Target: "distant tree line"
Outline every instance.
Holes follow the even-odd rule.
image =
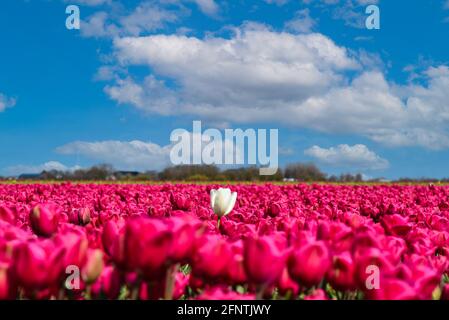
[[[322,171],[314,163],[294,163],[288,165],[283,169],[280,168],[275,175],[267,176],[260,176],[258,167],[245,167],[222,170],[215,166],[211,165],[183,165],[168,167],[160,171],[148,171],[144,172],[134,171],[119,171],[114,169],[111,165],[105,164],[96,165],[89,168],[70,171],[62,171],[56,170],[44,171],[39,174],[24,174],[18,177],[19,180],[47,180],[52,181],[56,180],[81,181],[183,181],[191,182],[226,181],[289,181],[312,182],[354,183],[366,181],[360,173],[355,174],[345,173],[338,175],[328,175]],[[393,182],[404,183],[449,183],[449,179],[443,179],[421,178],[417,179],[401,178]],[[368,182],[388,182],[384,179],[380,178],[378,179],[369,179]],[[0,180],[8,179],[0,177]]]
[[[56,170],[44,171],[39,174],[24,174],[18,177],[21,180],[58,180],[81,181],[99,181],[103,180],[120,181],[219,181],[275,181],[330,182],[360,182],[364,180],[361,174],[343,174],[339,176],[329,176],[312,163],[294,163],[286,166],[285,169],[279,169],[275,175],[267,176],[259,175],[259,167],[245,167],[222,170],[215,166],[211,165],[183,165],[168,167],[161,171],[149,171],[145,172],[131,171],[117,171],[111,165],[105,164],[96,165],[90,168],[71,171],[62,171]]]

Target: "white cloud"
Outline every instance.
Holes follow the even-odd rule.
[[[335,147],[331,147],[327,149],[316,146],[311,147],[303,152],[307,155],[314,158],[320,163],[327,165],[338,167],[342,167],[354,169],[371,170],[381,170],[389,167],[389,162],[385,159],[382,158],[362,144],[359,144],[352,146],[346,144],[342,144]]]
[[[147,170],[160,170],[173,164],[170,159],[170,152],[174,144],[170,144],[163,146],[150,142],[146,142],[138,140],[130,141],[124,141],[110,140],[108,141],[89,142],[79,141],[75,141],[59,147],[55,151],[61,154],[81,156],[99,163],[107,163],[113,165],[116,169],[146,171]],[[195,151],[202,153],[204,148],[211,143],[214,150],[222,149],[222,154],[230,156],[243,156],[243,151],[233,144],[228,144],[217,141],[204,134],[189,133],[190,143],[192,146],[194,139],[203,139],[202,147],[198,150],[190,150],[192,156]]]
[[[217,4],[214,0],[191,0],[193,1],[197,4],[200,9],[204,14],[213,16],[217,14],[219,10],[219,6]]]
[[[95,13],[87,18],[87,20],[81,22],[81,34],[86,37],[102,37],[117,36],[119,33],[119,29],[116,25],[109,22],[108,19],[108,13],[101,11]]]
[[[102,66],[100,67],[99,67],[96,73],[93,78],[96,81],[107,81],[115,79],[117,74],[122,71],[121,69],[116,66]]]
[[[6,168],[2,170],[6,176],[17,176],[21,174],[37,174],[46,171],[56,170],[61,171],[73,171],[81,168],[78,166],[68,167],[60,162],[54,161],[50,161],[43,164],[35,165],[21,165],[11,166]]]
[[[16,103],[16,99],[8,97],[1,93],[0,94],[0,112],[4,111],[5,109],[9,107],[13,107]]]
[[[421,146],[432,149],[449,148],[449,136],[447,129],[449,122],[449,67],[439,66],[427,69],[420,84],[399,85],[388,81],[382,71],[381,60],[374,55],[363,52],[350,52],[345,48],[337,45],[329,38],[319,33],[299,34],[272,31],[260,25],[251,24],[235,29],[235,35],[230,38],[210,37],[200,38],[177,35],[156,35],[145,37],[127,37],[114,40],[115,55],[121,67],[140,65],[149,66],[152,71],[143,82],[136,81],[131,75],[116,80],[104,88],[110,97],[120,103],[132,105],[145,111],[167,115],[191,114],[205,120],[234,123],[276,122],[294,127],[309,128],[330,133],[347,133],[361,135],[383,144],[394,146]],[[173,80],[176,86],[167,86],[161,78]],[[356,71],[351,77],[348,71]]]
[[[309,5],[313,4],[316,7],[321,8],[330,8],[332,17],[337,20],[343,20],[347,26],[350,26],[356,28],[365,28],[365,21],[367,16],[365,13],[365,8],[369,5],[374,4],[378,4],[381,0],[302,0],[303,3]]]
[[[168,165],[169,158],[170,146],[163,147],[153,143],[140,141],[136,140],[132,141],[119,141],[109,140],[111,141],[87,142],[77,141],[58,147],[56,151],[61,154],[68,155],[79,155],[98,162],[104,162],[112,165],[118,169],[141,170],[160,169]]]
[[[141,3],[129,13],[111,11],[113,12],[100,11],[96,12],[82,21],[80,30],[82,35],[86,37],[107,37],[130,36],[137,36],[142,34],[154,32],[163,29],[169,24],[178,22],[179,17],[182,13],[182,7],[177,6],[174,8],[169,9],[154,1],[148,1]]]
[[[285,27],[289,30],[296,32],[304,33],[308,33],[312,31],[316,25],[316,21],[310,16],[310,10],[308,9],[304,9],[296,12],[295,17],[291,20],[290,20],[285,23]]]
[[[136,8],[131,14],[120,19],[120,23],[123,34],[134,35],[138,35],[144,32],[152,32],[164,28],[166,24],[176,22],[178,18],[175,12],[171,11],[155,5],[151,3],[145,2],[136,7]]]
[[[215,17],[219,14],[220,6],[213,0],[148,0],[142,1],[135,7],[131,9],[126,9],[126,7],[112,1],[92,0],[79,0],[79,2],[83,1],[88,2],[92,5],[96,3],[101,4],[111,4],[107,8],[107,10],[97,11],[82,21],[80,30],[82,35],[86,37],[107,37],[111,38],[129,36],[136,36],[144,34],[150,34],[165,29],[170,25],[174,25],[180,21],[182,17],[188,16],[191,12],[183,3],[193,3],[198,6],[199,10],[208,16]],[[179,27],[178,30],[187,32],[188,28]]]
[[[236,36],[230,39],[220,38],[210,38],[202,39],[177,35],[160,35],[144,37],[129,37],[114,40],[116,54],[122,65],[147,65],[154,69],[157,75],[174,79],[181,88],[175,92],[171,89],[163,89],[163,83],[159,82],[153,77],[141,84],[137,83],[130,77],[106,88],[112,98],[119,98],[121,103],[131,103],[140,108],[159,113],[190,113],[217,118],[221,116],[232,118],[243,116],[240,122],[246,122],[246,114],[223,113],[223,108],[243,109],[252,107],[261,108],[262,113],[287,103],[303,101],[313,95],[325,92],[343,79],[338,71],[358,68],[356,61],[350,57],[345,49],[337,46],[328,38],[320,34],[299,34],[279,33],[253,27],[236,29]],[[172,103],[160,108],[160,93],[165,90]],[[118,96],[110,94],[119,90],[123,93]],[[122,91],[124,86],[129,95]],[[155,95],[157,104],[152,103]]]

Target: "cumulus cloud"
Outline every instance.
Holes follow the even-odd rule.
[[[285,24],[285,28],[294,32],[308,33],[312,31],[316,25],[316,21],[310,16],[310,10],[308,9],[304,9],[296,12],[295,17],[291,20],[287,21]]]
[[[229,38],[213,37],[198,38],[179,35],[156,35],[144,37],[127,37],[114,40],[114,50],[119,66],[125,68],[136,65],[149,67],[153,71],[141,82],[129,75],[115,80],[105,87],[106,94],[119,103],[132,105],[144,111],[167,115],[192,115],[205,120],[234,123],[275,122],[293,127],[308,128],[330,133],[342,133],[357,134],[389,146],[421,146],[431,149],[449,148],[449,90],[449,67],[442,65],[428,68],[422,73],[421,82],[401,85],[389,81],[384,74],[378,57],[362,52],[356,53],[334,43],[330,38],[318,33],[295,34],[273,31],[261,25],[245,25],[235,30],[235,35]],[[164,82],[168,79],[176,85],[169,86]]]
[[[5,109],[9,107],[13,107],[16,103],[16,99],[8,97],[5,95],[1,93],[0,94],[0,112],[4,111]]]
[[[107,37],[134,36],[157,31],[163,29],[168,25],[178,22],[179,18],[183,13],[183,7],[176,5],[173,7],[168,7],[160,3],[153,1],[144,1],[139,4],[130,13],[115,10],[103,11],[98,11],[94,13],[81,22],[81,26],[80,30],[82,35],[86,37]],[[167,5],[172,5],[177,3],[166,2]]]
[[[212,16],[217,14],[219,10],[219,7],[217,3],[213,0],[193,0],[193,2],[195,2],[197,4],[201,11],[207,15],[211,15]]]
[[[176,24],[180,22],[182,18],[191,14],[191,10],[184,4],[189,3],[194,3],[203,14],[213,17],[218,15],[220,8],[218,4],[213,0],[166,0],[162,1],[154,0],[148,0],[139,2],[134,8],[128,8],[112,1],[92,0],[78,0],[81,2],[90,3],[90,5],[110,4],[110,6],[95,12],[82,21],[80,30],[82,35],[86,37],[94,37],[98,38],[105,37],[111,38],[129,36],[136,36],[144,34],[150,34]],[[180,31],[186,31],[186,28],[180,27]]]
[[[72,171],[82,168],[78,166],[69,167],[57,161],[49,161],[43,164],[35,165],[17,165],[8,167],[3,170],[4,174],[11,176],[16,176],[22,174],[37,174],[46,171],[58,170],[59,171]]]
[[[57,148],[56,152],[66,155],[71,155],[82,156],[88,159],[97,162],[112,164],[116,169],[145,171],[148,170],[160,170],[173,164],[170,154],[171,150],[178,142],[174,142],[163,146],[150,142],[146,142],[138,140],[130,141],[124,141],[111,140],[107,141],[90,142],[82,141],[77,141],[66,144]],[[221,150],[223,157],[242,157],[244,152],[232,143],[224,143],[225,140],[216,140],[204,133],[192,133],[187,131],[190,146],[193,146],[194,141],[202,141],[201,148],[190,148],[191,160],[192,162],[195,155],[201,160],[201,155],[206,146],[216,150]]]
[[[160,169],[169,164],[169,158],[170,146],[162,146],[149,142],[145,142],[136,140],[132,141],[117,141],[111,140],[109,141],[90,142],[76,141],[59,147],[55,150],[60,154],[69,155],[79,155],[98,162],[104,162],[110,164],[119,169],[140,170]]]
[[[342,144],[335,147],[326,148],[322,148],[318,146],[314,146],[304,151],[305,155],[310,156],[322,164],[331,166],[365,170],[381,170],[389,167],[389,162],[385,159],[382,158],[362,144],[357,144],[353,146],[350,146],[346,144]]]
[[[338,20],[343,20],[346,25],[356,28],[365,28],[365,22],[366,18],[365,9],[368,5],[374,4],[378,4],[381,0],[302,0],[303,3],[309,5],[313,5],[318,8],[325,8],[330,10],[332,18]]]
[[[208,38],[202,39],[177,35],[159,35],[144,37],[131,37],[116,39],[114,43],[117,57],[122,65],[149,65],[157,76],[152,75],[142,83],[138,83],[132,78],[122,79],[113,86],[106,87],[111,97],[117,99],[117,91],[121,92],[119,103],[130,103],[140,108],[159,113],[189,113],[215,118],[227,116],[229,121],[238,119],[242,122],[271,113],[275,108],[294,102],[304,101],[312,95],[326,92],[331,87],[341,82],[342,78],[338,71],[356,69],[360,66],[348,54],[346,49],[336,46],[332,40],[320,34],[302,34],[276,33],[264,28],[251,26],[236,30],[236,36],[230,39],[220,38]],[[179,86],[177,91],[165,87],[155,76],[174,79]],[[223,111],[228,108],[242,110],[253,108],[261,109],[257,114],[245,112],[238,114]],[[163,110],[160,106],[161,94],[165,91],[169,95],[171,104],[167,103]],[[156,105],[152,102],[155,96]]]

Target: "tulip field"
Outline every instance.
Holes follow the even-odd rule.
[[[0,184],[0,299],[169,299],[202,300],[271,299],[284,300],[371,299],[393,300],[402,299],[449,299],[449,191],[449,186],[417,185],[318,185],[298,184],[278,185],[266,184],[221,186],[217,185],[170,184],[153,185],[134,184]]]

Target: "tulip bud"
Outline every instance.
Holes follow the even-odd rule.
[[[275,237],[265,236],[264,237],[254,238],[249,238],[245,240],[244,249],[244,264],[247,276],[253,283],[260,284],[270,284],[279,279],[285,266],[287,256],[285,251],[280,249],[279,246],[275,241]]]
[[[87,225],[90,221],[91,220],[89,208],[81,208],[71,213],[71,215],[69,215],[69,221],[74,224],[77,225],[83,226]]]
[[[234,207],[236,202],[237,196],[236,192],[231,193],[231,190],[227,188],[219,188],[218,190],[212,189],[210,193],[211,206],[215,214],[220,218],[230,213]]]
[[[87,254],[87,260],[82,270],[82,275],[83,281],[89,284],[94,282],[100,275],[104,267],[103,254],[101,250],[95,249],[97,250],[89,250]]]
[[[171,193],[170,196],[170,200],[174,211],[175,210],[188,211],[190,208],[192,204],[189,198],[182,194],[177,194]]]
[[[349,252],[345,252],[340,255],[334,256],[331,268],[328,270],[327,277],[328,281],[334,289],[342,291],[350,290],[354,290],[356,288],[355,273],[355,266],[353,262],[352,258]]]
[[[84,226],[91,222],[91,216],[90,209],[88,208],[81,208],[79,212],[79,219],[80,225],[82,225]]]
[[[198,228],[192,223],[186,219],[181,218],[177,217],[172,217],[166,221],[169,230],[172,236],[172,243],[170,253],[170,260],[173,262],[180,262],[178,263],[188,262],[192,255],[195,234]]]
[[[228,267],[227,269],[228,273],[227,277],[230,284],[244,284],[247,280],[243,260],[244,262],[243,251],[243,244],[241,240],[239,240],[231,245],[231,249],[232,253],[230,257]]]
[[[15,279],[17,279],[19,285],[27,289],[40,289],[47,288],[56,284],[63,271],[63,263],[65,250],[60,247],[55,248],[51,244],[30,242],[31,243],[23,243],[15,247],[13,257],[13,270]]]
[[[289,295],[295,297],[298,295],[300,288],[298,284],[290,278],[287,267],[286,269],[285,267],[280,278],[277,285],[279,292],[279,294],[284,296]]]
[[[37,205],[39,206],[34,207],[30,214],[30,221],[32,229],[34,233],[40,236],[49,237],[55,233],[58,227],[58,219],[56,213],[48,207],[41,205]]]
[[[408,219],[398,214],[394,214],[392,215],[387,215],[385,216],[380,220],[381,224],[384,228],[387,234],[389,234],[397,236],[405,236],[411,230],[411,226],[408,222]]]
[[[180,299],[184,294],[189,283],[190,277],[190,275],[185,275],[181,272],[178,272],[175,277],[175,285],[173,295],[173,299],[176,300]]]
[[[93,283],[92,288],[92,294],[94,297],[101,298],[103,294],[107,299],[117,299],[120,293],[121,285],[121,276],[119,271],[115,267],[111,266],[106,266],[103,270],[98,280]]]
[[[15,299],[17,290],[17,287],[16,287],[8,265],[3,263],[0,263],[0,300],[8,300]]]
[[[124,249],[125,257],[124,261],[129,271],[140,271],[147,280],[157,278],[164,274],[164,267],[169,258],[171,243],[172,245],[172,235],[169,231],[167,226],[160,220],[147,218],[136,218],[128,221],[125,228],[124,241]]]
[[[65,249],[64,261],[64,266],[75,265],[80,267],[84,265],[86,257],[88,246],[88,240],[84,233],[75,231],[76,230],[70,230],[63,233],[61,232],[56,235],[54,239],[54,244],[59,247]]]
[[[104,225],[102,235],[102,243],[105,251],[117,265],[122,266],[124,263],[124,244],[125,222],[123,219],[115,220],[111,219]]]
[[[307,244],[298,248],[292,252],[289,262],[289,270],[292,277],[300,283],[308,287],[314,286],[320,283],[329,267],[329,255],[328,250],[324,243],[320,241],[308,244]]]
[[[192,266],[194,275],[197,276],[213,280],[219,278],[223,278],[226,276],[227,272],[228,263],[231,257],[231,249],[229,244],[221,238],[217,236],[206,236],[200,240],[201,244],[198,244],[193,260]]]

